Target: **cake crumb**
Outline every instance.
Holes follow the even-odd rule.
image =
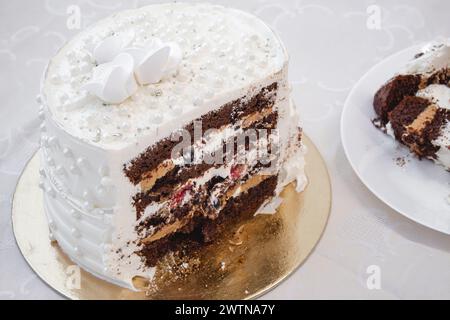
[[[406,163],[406,159],[403,157],[399,157],[395,158],[395,163],[400,167],[404,167]]]

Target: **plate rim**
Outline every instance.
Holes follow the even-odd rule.
[[[374,188],[359,170],[354,162],[354,160],[350,155],[348,142],[345,138],[345,130],[344,123],[346,122],[348,110],[350,109],[350,101],[351,101],[361,85],[370,75],[384,63],[389,60],[394,59],[409,52],[417,52],[423,47],[424,43],[420,43],[408,47],[394,53],[386,57],[368,69],[352,87],[345,100],[340,119],[340,131],[341,141],[345,155],[352,169],[366,188],[382,202],[401,215],[418,224],[450,236],[450,230],[439,226],[434,225],[430,222],[424,222],[401,209],[397,205],[386,199]]]

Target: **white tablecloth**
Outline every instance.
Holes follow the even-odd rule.
[[[324,236],[309,260],[288,280],[263,297],[276,299],[335,298],[450,298],[450,237],[420,226],[396,213],[372,195],[354,174],[345,157],[339,137],[339,120],[344,101],[353,84],[376,62],[401,49],[440,36],[450,36],[450,2],[445,0],[399,1],[368,1],[252,0],[225,0],[216,2],[243,9],[261,17],[281,35],[291,55],[290,74],[294,98],[300,110],[306,132],[315,142],[327,162],[333,185],[333,206],[330,220]],[[19,176],[27,160],[37,148],[38,129],[36,96],[42,71],[47,61],[63,43],[77,33],[73,14],[79,7],[82,28],[115,11],[158,1],[102,0],[78,1],[45,0],[39,1],[0,1],[0,294],[0,298],[22,298],[63,299],[60,295],[52,290],[34,274],[21,255],[14,240],[11,224],[11,199]],[[379,271],[380,286],[367,286],[367,280],[372,270]]]

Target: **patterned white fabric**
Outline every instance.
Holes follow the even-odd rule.
[[[339,120],[344,101],[351,87],[372,65],[398,50],[441,36],[449,36],[448,13],[450,9],[450,1],[420,0],[378,1],[366,0],[362,1],[300,0],[222,0],[215,2],[249,11],[258,15],[279,32],[291,55],[290,76],[293,86],[293,96],[300,110],[306,133],[314,140],[327,162],[333,185],[333,209],[325,235],[310,258],[291,278],[263,297],[277,299],[342,298],[450,298],[450,237],[420,226],[396,213],[374,197],[356,177],[346,159],[339,138]],[[115,11],[159,1],[137,1],[65,0],[29,1],[21,0],[0,2],[0,94],[2,98],[0,116],[0,298],[24,298],[63,299],[33,273],[22,257],[14,240],[11,224],[11,200],[17,180],[26,162],[36,150],[38,135],[38,107],[35,101],[41,75],[47,61],[62,44],[78,31],[67,28],[71,25],[67,8],[77,4],[81,13],[81,28]],[[381,290],[369,290],[367,286],[368,267],[376,265],[381,272]]]

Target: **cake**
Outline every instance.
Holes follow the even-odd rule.
[[[285,48],[274,32],[255,16],[238,10],[207,4],[170,3],[153,5],[114,14],[81,32],[59,50],[50,61],[43,78],[39,101],[41,105],[41,186],[51,237],[74,262],[97,277],[127,288],[136,289],[136,281],[154,277],[156,267],[162,258],[189,246],[201,248],[217,241],[229,221],[244,217],[251,219],[258,214],[274,214],[282,201],[280,194],[287,185],[293,183],[299,193],[305,187],[304,160],[305,149],[295,107],[291,99],[288,78],[288,56]]]
[[[374,121],[375,125],[407,147],[414,154],[420,159],[424,158],[429,159],[442,166],[449,171],[450,165],[450,41],[443,41],[438,43],[432,43],[426,46],[404,67],[402,71],[391,79],[379,89],[375,95],[373,105],[377,117]]]

